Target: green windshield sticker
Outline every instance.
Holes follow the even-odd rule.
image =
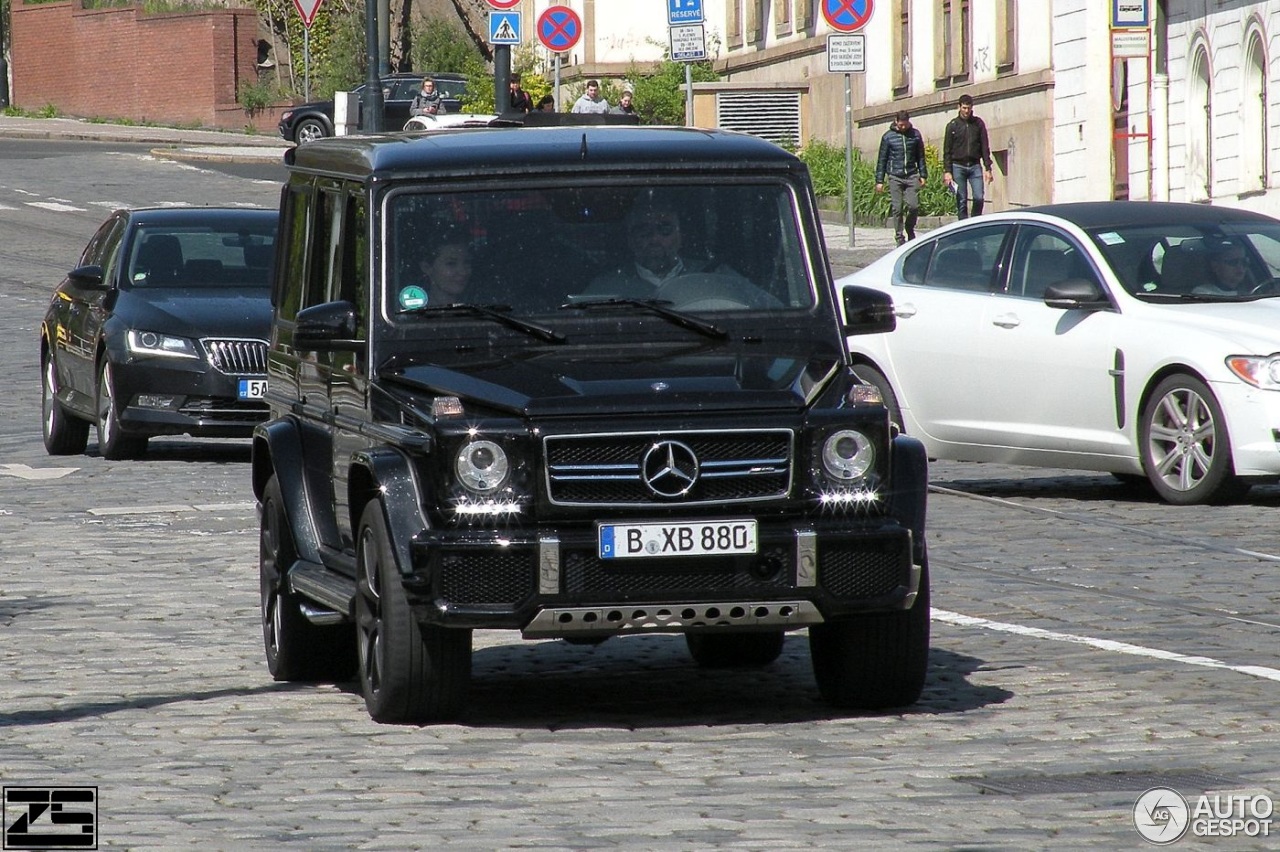
[[[427,304],[428,298],[426,291],[420,286],[412,285],[402,289],[399,294],[398,299],[401,309],[412,309],[421,307]]]

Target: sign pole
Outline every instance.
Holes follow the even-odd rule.
[[[849,231],[849,248],[855,247],[855,231],[853,211],[853,179],[852,148],[853,144],[851,74],[847,72],[844,76],[845,82],[845,124],[846,136],[845,155],[846,177],[846,214]]]
[[[560,112],[562,107],[561,100],[561,54],[555,51],[554,58],[554,88],[555,106],[556,112]]]
[[[684,62],[684,68],[686,95],[686,119],[685,124],[690,127],[694,126],[694,101],[692,88],[691,69],[690,63]]]
[[[309,64],[310,60],[309,51],[309,36],[310,26],[304,27],[304,101],[310,101],[309,74]]]

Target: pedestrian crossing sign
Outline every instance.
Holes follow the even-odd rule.
[[[488,43],[496,45],[502,44],[511,45],[517,45],[522,42],[521,33],[521,16],[519,12],[493,11],[489,13],[489,34]]]

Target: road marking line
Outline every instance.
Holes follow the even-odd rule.
[[[57,212],[85,212],[84,208],[70,205],[53,202],[26,202],[27,206],[39,208]]]
[[[1231,671],[1247,675],[1280,682],[1280,670],[1263,666],[1235,666],[1210,657],[1188,655],[1126,643],[996,621],[933,608],[931,615],[934,620],[957,626],[973,627],[1035,638],[1078,644],[1107,651]]]
[[[61,478],[77,471],[80,468],[44,468],[36,469],[24,464],[0,464],[0,475],[14,477],[26,480],[41,480]]]
[[[237,502],[235,503],[203,504],[196,505],[176,504],[144,506],[101,507],[87,509],[88,514],[98,516],[113,516],[193,512],[217,512],[238,511],[251,512],[256,509],[256,502]]]

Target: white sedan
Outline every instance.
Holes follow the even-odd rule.
[[[1110,472],[1123,481],[1149,481],[1161,498],[1175,504],[1218,502],[1241,497],[1252,483],[1280,478],[1280,220],[1247,211],[1203,205],[1122,201],[1054,205],[972,218],[946,226],[908,243],[838,283],[868,287],[891,295],[898,325],[894,332],[847,339],[862,378],[880,388],[894,421],[926,445],[930,458],[996,462]]]

